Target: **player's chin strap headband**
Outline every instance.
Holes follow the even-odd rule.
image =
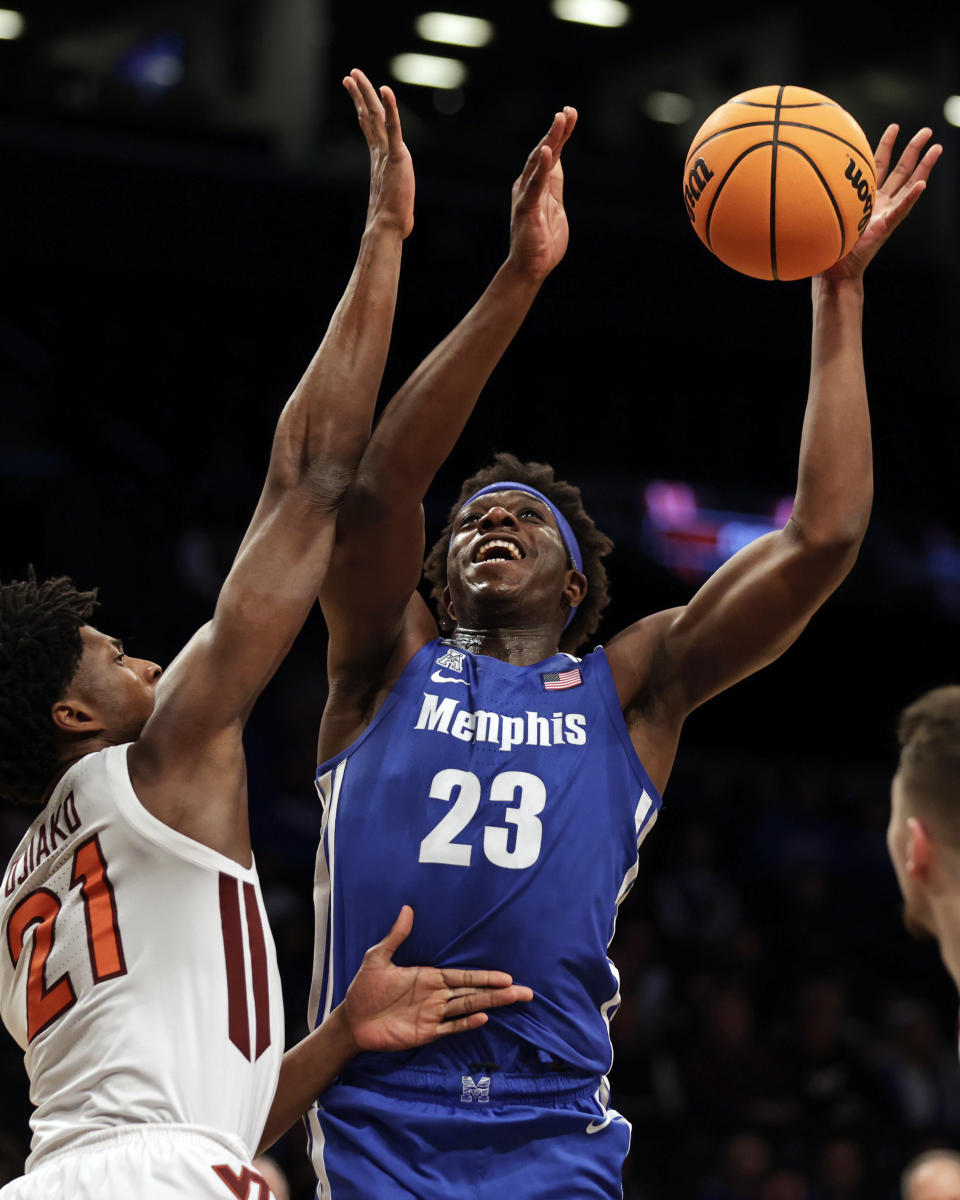
[[[537,499],[549,509],[554,518],[564,545],[577,571],[582,573],[582,556],[576,537],[568,521],[548,497],[529,485],[512,481],[498,481],[479,490],[465,501],[461,509],[485,494],[504,491],[520,491]],[[564,630],[568,627],[573,619],[578,605],[572,605],[564,624]]]

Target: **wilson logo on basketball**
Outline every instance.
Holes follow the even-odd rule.
[[[860,200],[863,204],[863,215],[857,227],[859,234],[863,232],[872,216],[873,198],[867,179],[863,177],[861,169],[857,167],[853,159],[849,158],[845,176],[850,181]]]
[[[697,158],[688,174],[687,180],[684,190],[684,198],[689,218],[692,222],[695,217],[695,206],[707,184],[714,174],[709,168],[703,158]]]

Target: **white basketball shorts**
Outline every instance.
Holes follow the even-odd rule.
[[[217,1132],[176,1125],[128,1126],[101,1133],[85,1135],[65,1147],[41,1156],[28,1173],[0,1189],[1,1200],[144,1200],[276,1200],[264,1179],[255,1171],[245,1150],[237,1140]]]

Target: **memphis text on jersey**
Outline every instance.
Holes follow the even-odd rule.
[[[39,826],[22,854],[10,863],[5,880],[4,895],[9,897],[49,855],[55,852],[60,844],[67,841],[80,828],[81,822],[77,809],[73,791],[72,790]]]
[[[522,716],[512,716],[481,710],[472,711],[461,707],[458,699],[426,693],[415,726],[416,730],[447,734],[465,742],[497,742],[501,751],[508,751],[519,745],[551,746],[565,744],[582,746],[587,742],[585,714],[555,712],[549,718],[528,709]]]

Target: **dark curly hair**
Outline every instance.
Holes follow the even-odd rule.
[[[88,621],[97,602],[96,591],[80,592],[69,577],[52,578],[39,584],[31,566],[26,580],[0,584],[0,795],[16,803],[36,803],[58,767],[58,750],[50,711],[76,673],[82,652],[80,627]]]
[[[513,455],[501,452],[495,455],[493,463],[465,480],[456,501],[449,512],[447,523],[425,560],[424,574],[431,587],[431,597],[435,604],[441,629],[449,632],[451,625],[443,605],[442,595],[447,583],[447,554],[454,518],[467,499],[485,486],[503,480],[527,484],[546,495],[570,523],[580,548],[588,590],[571,623],[561,636],[560,650],[574,652],[596,631],[603,611],[609,601],[607,572],[602,560],[613,548],[613,541],[599,530],[584,509],[579,488],[556,478],[553,467],[546,463],[522,462]]]

